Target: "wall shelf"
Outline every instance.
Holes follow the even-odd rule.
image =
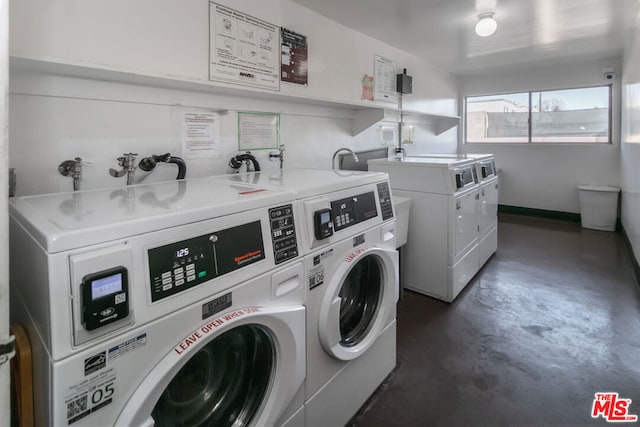
[[[345,115],[352,120],[352,136],[355,136],[381,121],[388,121],[398,123],[404,118],[404,122],[428,127],[437,135],[459,124],[459,117],[445,116],[413,111],[401,111],[394,107],[369,101],[361,101],[357,102],[311,97],[240,86],[182,76],[126,70],[113,67],[59,59],[55,58],[12,55],[10,59],[10,68],[18,71],[22,70],[45,74],[155,87],[160,88],[214,93],[226,95],[261,99],[279,102],[287,102],[333,108],[345,109]],[[222,107],[216,111],[225,112]]]
[[[435,135],[439,135],[455,126],[459,125],[460,117],[456,116],[451,116],[432,114],[420,112],[404,110],[402,114],[402,123],[422,125],[432,130]]]

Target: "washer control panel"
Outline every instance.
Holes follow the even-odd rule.
[[[260,221],[256,221],[154,248],[148,250],[149,272],[151,287],[151,298],[154,302],[198,285],[220,276],[250,265],[265,258],[262,233]]]
[[[338,231],[375,217],[378,215],[376,206],[375,195],[373,191],[330,202],[334,223],[334,231]]]
[[[377,183],[377,190],[381,208],[382,218],[383,222],[394,217],[392,200],[388,182]]]
[[[270,227],[273,241],[274,259],[276,265],[294,258],[298,256],[298,251],[294,220],[293,209],[292,205],[287,205],[269,209]]]

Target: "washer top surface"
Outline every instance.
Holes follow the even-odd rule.
[[[413,156],[400,159],[375,159],[368,162],[369,165],[383,165],[395,167],[429,167],[452,168],[469,165],[474,163],[475,159],[471,158],[445,157],[428,157]]]
[[[482,160],[491,159],[495,157],[494,154],[476,153],[445,153],[441,154],[435,153],[422,153],[420,154],[413,154],[414,157],[442,158],[449,158],[461,160],[467,159]]]
[[[297,199],[315,196],[367,184],[388,180],[388,175],[383,172],[340,170],[303,169],[295,168],[286,168],[284,169],[270,172],[264,171],[225,175],[217,178],[224,178],[230,181],[267,187],[285,189],[295,193]]]
[[[47,252],[52,253],[118,239],[153,231],[273,205],[289,203],[295,199],[293,193],[278,188],[265,188],[209,177],[103,189],[10,198],[10,214],[27,229]]]

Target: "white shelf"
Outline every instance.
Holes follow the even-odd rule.
[[[268,100],[346,109],[352,120],[352,136],[357,135],[380,121],[401,122],[401,113],[399,109],[368,101],[356,102],[309,97],[234,85],[182,76],[133,71],[106,66],[49,58],[12,55],[10,59],[10,66],[14,69],[48,74],[163,88],[215,93]],[[459,117],[437,115],[405,110],[402,114],[404,122],[427,126],[437,135],[459,124]]]
[[[411,111],[404,110],[402,115],[403,117],[402,123],[423,125],[424,126],[431,129],[435,135],[439,135],[455,126],[459,125],[460,121],[460,117],[456,116],[449,116],[425,113],[421,112]]]
[[[352,133],[354,136],[381,121],[388,121],[397,123],[402,122],[408,124],[420,125],[432,130],[436,136],[444,132],[459,124],[461,117],[426,113],[422,112],[392,109],[386,108],[376,108],[378,109],[360,110],[356,110],[353,121]]]
[[[352,135],[354,136],[362,132],[372,126],[381,121],[385,121],[400,122],[400,111],[386,108],[374,108],[376,109],[356,110],[355,112],[352,125]]]

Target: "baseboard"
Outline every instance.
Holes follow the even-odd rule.
[[[626,232],[626,231],[620,222],[620,228],[626,245],[632,260],[633,269],[636,281],[640,287],[640,265],[635,254],[634,253],[633,248]]]
[[[558,211],[513,206],[505,205],[498,205],[498,212],[503,213],[523,215],[556,219],[574,222],[580,222],[580,214]]]

